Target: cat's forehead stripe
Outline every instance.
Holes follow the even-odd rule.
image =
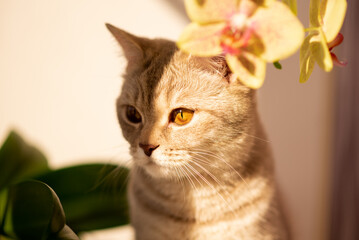
[[[143,93],[145,96],[143,100],[150,105],[157,98],[162,89],[158,90],[158,86],[163,77],[166,67],[170,64],[171,60],[177,49],[172,47],[165,50],[158,52],[155,56],[151,56],[151,58],[145,62],[145,66],[147,67],[144,72],[144,77],[143,75],[142,83],[145,87],[142,88]]]

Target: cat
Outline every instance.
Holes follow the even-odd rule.
[[[278,200],[275,181],[272,155],[256,109],[256,91],[243,85],[229,69],[222,55],[209,58],[192,56],[179,50],[173,41],[162,39],[149,39],[133,35],[106,23],[107,27],[121,47],[128,63],[126,69],[121,93],[117,100],[117,114],[124,138],[129,142],[133,161],[128,188],[131,223],[135,230],[135,239],[140,240],[192,240],[196,239],[215,240],[290,239]]]

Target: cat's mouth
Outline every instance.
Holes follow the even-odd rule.
[[[179,167],[180,163],[175,163],[174,159],[167,158],[163,156],[162,157],[150,156],[151,157],[145,156],[143,156],[139,158],[138,157],[134,157],[134,164],[141,168],[146,172],[153,177],[158,178],[171,178],[177,175],[176,170]]]
[[[148,157],[146,156],[141,159],[143,160],[138,163],[142,165],[142,167],[153,167],[164,168],[168,168],[171,166],[168,163],[169,160],[164,161],[158,158],[154,157]]]
[[[131,154],[133,158],[134,163],[140,167],[146,168],[147,167],[160,167],[160,165],[158,159],[157,160],[156,156],[150,155],[152,156],[146,156],[141,149],[133,149],[133,151],[131,151]]]
[[[152,157],[146,157],[143,159],[136,159],[136,163],[139,167],[143,169],[150,175],[157,178],[160,177],[169,177],[173,175],[174,170],[172,166],[167,164],[165,164],[157,159],[156,159]]]
[[[155,166],[159,166],[155,161],[154,159],[150,157],[146,157],[145,161],[144,166],[150,166],[148,167]]]

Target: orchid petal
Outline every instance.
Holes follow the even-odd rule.
[[[322,30],[318,28],[317,34],[311,36],[310,41],[310,50],[312,54],[312,55],[318,64],[320,68],[321,68],[327,72],[331,71],[333,67],[333,62],[331,58],[331,55],[328,48],[326,39],[324,34]]]
[[[322,25],[319,13],[320,4],[320,0],[312,0],[310,1],[309,12],[309,16],[310,26],[313,27],[320,27]]]
[[[243,52],[240,56],[226,55],[226,60],[231,70],[238,78],[243,84],[251,88],[256,89],[261,87],[265,79],[266,63],[265,61],[253,54],[248,52]]]
[[[218,1],[208,0],[185,0],[185,5],[187,13],[191,21],[203,24],[213,23],[221,21],[226,21],[237,9],[239,0],[222,0]]]
[[[322,27],[326,37],[327,41],[329,42],[333,41],[339,32],[342,26],[345,16],[347,7],[347,3],[346,0],[322,0],[320,8],[320,16],[323,20],[323,25]]]
[[[284,3],[290,8],[293,13],[293,14],[297,15],[297,1],[295,0],[283,0]]]
[[[241,13],[249,17],[255,12],[258,7],[267,7],[274,2],[278,0],[240,0],[239,2],[238,9],[237,13]]]
[[[267,6],[273,2],[278,1],[276,0],[246,0],[249,1],[253,2],[258,6]],[[243,1],[245,0],[241,0],[239,1]]]
[[[182,50],[188,53],[199,56],[213,56],[221,54],[223,51],[220,45],[221,32],[225,26],[225,23],[212,24],[208,25],[200,25],[196,23],[190,23],[184,30],[177,43],[179,47]]]
[[[302,63],[300,66],[301,69],[300,72],[299,82],[301,83],[305,83],[309,78],[313,71],[315,63],[315,61],[311,55],[306,55],[301,62]]]
[[[302,83],[306,82],[309,78],[314,68],[315,61],[312,55],[310,47],[310,42],[312,37],[317,34],[317,32],[313,32],[308,35],[303,42],[303,43],[300,50],[300,75],[299,82]]]
[[[298,19],[290,10],[286,5],[280,2],[274,2],[267,7],[259,7],[251,18],[249,28],[253,29],[254,33],[260,40],[263,45],[263,52],[260,54],[262,58],[269,62],[273,62],[290,56],[300,47],[304,37],[304,28]]]

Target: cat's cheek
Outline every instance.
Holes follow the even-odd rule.
[[[121,128],[121,131],[123,136],[130,145],[133,146],[135,145],[135,142],[140,130],[140,129],[137,128],[133,126],[131,126],[124,121],[123,120],[119,120]]]

